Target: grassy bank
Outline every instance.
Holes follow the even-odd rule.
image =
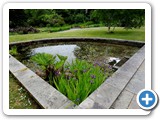
[[[93,37],[110,38],[116,38],[120,39],[133,40],[144,41],[145,39],[145,28],[137,29],[126,30],[120,27],[118,27],[116,28],[114,33],[107,33],[107,28],[105,27],[98,27],[96,28],[86,28],[82,29],[70,30],[62,32],[55,32],[51,33],[45,32],[34,34],[17,35],[10,35],[9,40],[11,41],[9,42],[23,41],[39,39],[48,38],[67,37]]]

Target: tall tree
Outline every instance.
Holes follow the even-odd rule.
[[[135,9],[125,10],[126,9],[122,10],[121,9],[122,13],[119,17],[120,21],[120,25],[125,28],[127,29],[132,28],[139,28],[144,25],[145,17],[145,11],[142,9]]]
[[[92,12],[92,17],[94,17],[98,19],[108,27],[108,32],[111,32],[111,27],[119,26],[123,26],[125,28],[133,28],[140,27],[144,24],[145,12],[143,9],[97,9]]]

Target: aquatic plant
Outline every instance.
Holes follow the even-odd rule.
[[[59,61],[58,61],[55,60],[56,56],[53,56],[49,54],[43,53],[39,53],[32,57],[31,56],[31,60],[35,62],[39,65],[40,65],[42,69],[46,72],[46,80],[53,86],[63,94],[65,95],[76,104],[79,104],[85,99],[96,89],[100,86],[109,75],[110,74],[109,72],[105,72],[102,70],[100,66],[96,66],[91,63],[86,62],[88,61],[76,59],[71,63],[65,64],[67,57],[65,56],[57,55],[58,59],[59,57]]]
[[[69,68],[65,70],[61,75],[58,80],[54,80],[54,83],[56,87],[59,91],[65,95],[76,104],[79,104],[85,99],[96,89],[100,86],[109,75],[109,74],[106,73],[106,74],[102,72],[101,68],[99,66],[95,66],[83,60],[80,60],[76,59],[76,60],[71,63],[73,64],[69,64],[65,67]]]
[[[9,54],[14,55],[18,55],[17,48],[18,47],[14,46],[10,49],[12,50],[9,50]]]
[[[31,61],[33,61],[37,63],[43,70],[46,70],[48,66],[53,65],[55,61],[56,56],[50,55],[52,54],[42,53],[37,53],[37,54],[31,57]]]
[[[44,76],[44,78],[47,82],[48,80],[50,84],[53,85],[53,80],[51,79],[55,78],[53,79],[57,79],[57,75],[58,77],[61,73],[62,71],[63,73],[64,65],[64,64],[67,58],[66,56],[57,55],[59,59],[59,61],[54,60],[57,59],[55,58],[57,57],[50,54],[44,53],[39,53],[35,55],[30,58],[31,60],[32,61],[36,63],[38,65],[39,65],[42,70],[43,72],[44,70],[44,73],[40,73],[42,72],[40,71],[36,73],[40,76]]]

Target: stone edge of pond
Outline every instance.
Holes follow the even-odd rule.
[[[30,94],[37,102],[42,108],[49,109],[71,109],[75,107],[75,104],[71,101],[65,96],[58,91],[53,87],[41,78],[28,68],[16,59],[13,56],[9,55],[9,68],[10,72],[14,75],[21,84]]]
[[[43,39],[31,40],[19,42],[13,42],[8,45],[11,47],[16,45],[17,46],[25,46],[33,44],[51,43],[62,42],[93,42],[104,43],[117,44],[122,45],[126,45],[138,47],[142,47],[145,43],[141,41],[125,40],[121,39],[105,38],[85,38],[87,37],[82,38],[76,37],[78,38],[49,38]]]
[[[115,101],[123,91],[134,75],[135,73],[138,69],[140,65],[141,65],[145,58],[145,46],[144,46],[137,52],[124,64],[110,77],[98,88],[85,100],[77,107],[80,109],[110,109],[113,104]]]

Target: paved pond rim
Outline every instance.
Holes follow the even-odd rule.
[[[34,91],[32,87],[31,92],[29,92],[36,100],[40,105],[41,103],[42,108],[49,109],[57,109],[62,108],[66,109],[75,108],[85,109],[89,106],[86,105],[88,101],[88,100],[93,102],[90,103],[94,103],[89,107],[93,109],[94,108],[98,109],[100,108],[104,109],[108,109],[110,108],[112,104],[116,99],[124,88],[117,88],[117,86],[114,86],[114,82],[113,84],[109,83],[105,84],[106,82],[98,87],[95,91],[99,92],[99,88],[109,89],[112,88],[113,90],[117,89],[116,94],[116,96],[113,96],[113,98],[112,102],[107,105],[102,106],[96,98],[96,100],[92,100],[94,99],[94,94],[96,97],[96,92],[92,93],[87,99],[82,102],[79,106],[75,107],[74,103],[71,101],[61,93],[55,89],[50,87],[49,83],[48,85],[47,85],[44,80],[39,77],[37,75],[28,68],[20,62],[13,57],[11,56],[9,57],[13,60],[10,61],[11,66],[10,71],[12,73],[25,88],[28,88],[27,91],[28,91],[30,85],[31,85],[27,80],[22,78],[22,73],[25,77],[27,75],[23,74],[26,72],[25,70],[27,70],[27,73],[31,74],[31,78],[36,81],[34,82],[36,83],[39,81],[35,80],[38,78],[42,83],[45,83],[45,88],[49,87],[50,89],[46,91],[50,93],[48,99],[46,96],[42,101],[41,99],[43,95],[37,90],[36,93]],[[146,44],[143,42],[126,40],[114,39],[94,38],[53,38],[55,39],[50,38],[52,39],[47,39],[35,40],[20,42],[10,43],[10,47],[12,46],[19,45],[23,46],[34,44],[41,43],[45,43],[49,42],[53,43],[60,42],[93,42],[106,43],[122,45],[126,45],[140,47],[140,50],[134,54],[131,58],[127,63],[132,60],[132,61],[139,57],[140,55],[144,53],[144,48],[145,48],[144,44]],[[59,97],[61,100],[60,99],[61,104],[57,106],[57,101],[59,101]],[[130,79],[129,79],[125,82],[124,86],[126,86],[126,85]],[[142,55],[141,61],[145,60],[144,59],[144,55]],[[15,65],[18,65],[19,67],[18,69]],[[29,85],[28,87],[24,85],[24,84]],[[35,97],[37,97],[37,93],[39,94],[38,98]],[[45,97],[45,92],[43,92],[43,93]],[[125,62],[123,66],[126,64]],[[137,67],[139,66],[137,63]],[[32,75],[33,76],[35,77],[32,78]],[[115,73],[112,74],[116,74],[116,71]],[[18,79],[22,79],[23,80],[20,80]],[[13,70],[17,69],[16,70],[16,71]],[[43,88],[42,92],[44,90]],[[52,94],[55,93],[55,95]],[[137,69],[136,67],[135,70]],[[18,74],[17,72],[18,70]]]
[[[121,45],[125,45],[130,46],[137,47],[141,48],[144,44],[145,46],[145,42],[136,40],[127,40],[123,39],[109,38],[101,38],[93,37],[95,38],[89,37],[72,37],[74,38],[70,37],[65,37],[67,38],[47,38],[43,39],[31,40],[24,41],[12,42],[8,45],[11,47],[16,46],[23,46],[21,47],[34,44],[41,44],[46,43],[44,44],[51,43],[65,42],[69,43],[70,42],[89,42],[104,43],[114,44]]]

